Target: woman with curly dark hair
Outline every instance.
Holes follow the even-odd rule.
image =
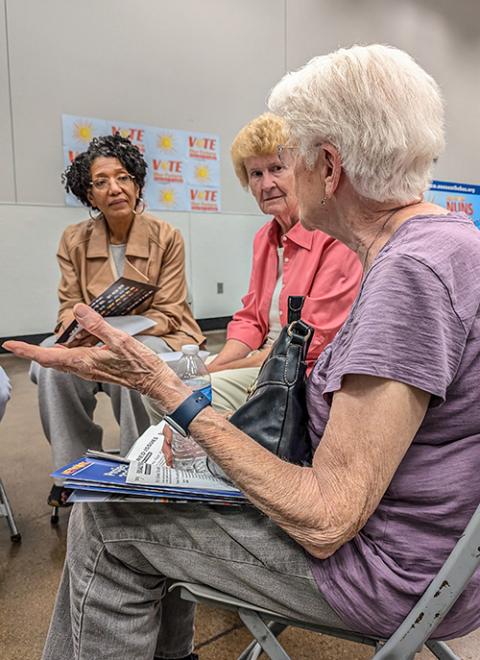
[[[204,339],[186,301],[187,291],[184,266],[184,244],[179,230],[145,212],[141,195],[146,175],[146,163],[138,148],[118,134],[93,139],[86,151],[78,155],[62,176],[66,190],[74,194],[90,211],[90,219],[67,227],[62,236],[57,254],[61,275],[58,293],[60,305],[55,335],[44,342],[51,346],[73,319],[73,306],[79,302],[89,303],[121,276],[134,280],[160,286],[155,295],[136,309],[135,313],[149,318],[155,324],[135,337],[157,352],[179,350],[182,344],[192,343],[201,344]],[[115,385],[86,381],[75,376],[43,368],[34,363],[32,367],[32,379],[38,383],[40,413],[44,432],[52,447],[53,463],[55,469],[81,456],[87,448],[102,449],[102,428],[93,421],[97,392],[104,391],[110,396],[114,414],[120,427],[120,450],[124,454],[134,441],[150,424],[138,392]],[[52,489],[48,502],[54,506],[64,504],[69,491],[56,484]]]

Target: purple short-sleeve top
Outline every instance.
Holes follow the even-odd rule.
[[[364,374],[400,381],[431,393],[430,404],[423,422],[376,510],[359,533],[326,560],[311,559],[313,574],[322,593],[329,603],[352,628],[365,632],[387,636],[400,624],[442,565],[480,501],[480,233],[466,216],[447,214],[443,216],[416,216],[402,224],[379,254],[365,277],[358,297],[347,320],[333,341],[321,355],[310,377],[307,389],[310,434],[314,448],[318,446],[328,419],[332,395],[341,388],[343,375]],[[447,638],[463,635],[480,625],[480,574],[478,570],[464,592],[436,631],[435,638]]]

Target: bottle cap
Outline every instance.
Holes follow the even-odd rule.
[[[182,345],[181,349],[183,354],[186,355],[197,355],[199,352],[199,346],[195,344],[188,344],[186,345]]]

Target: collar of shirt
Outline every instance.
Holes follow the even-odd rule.
[[[306,230],[301,224],[299,220],[283,237],[283,243],[287,243],[287,240],[292,242],[307,250],[311,250],[313,241],[313,232]],[[276,218],[273,218],[270,224],[270,228],[268,234],[270,242],[278,246],[278,231],[280,226]]]
[[[134,219],[129,234],[125,252],[126,256],[133,256],[148,259],[149,255],[149,233],[148,224],[145,218],[137,215]],[[94,221],[90,237],[87,248],[87,258],[97,258],[102,257],[108,260],[109,256],[109,241],[107,225],[105,219],[102,217]]]

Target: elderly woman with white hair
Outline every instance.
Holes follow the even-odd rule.
[[[269,109],[285,118],[291,129],[291,142],[279,150],[284,162],[295,170],[302,225],[311,229],[320,228],[357,252],[365,270],[361,291],[344,326],[318,360],[308,381],[307,398],[314,458],[311,468],[288,464],[263,449],[208,406],[192,411],[185,427],[245,493],[255,507],[224,512],[201,506],[163,507],[152,505],[84,505],[73,508],[66,566],[44,656],[50,660],[75,657],[115,656],[153,658],[158,630],[157,657],[192,657],[192,605],[165,598],[168,578],[202,582],[286,615],[387,637],[398,626],[443,563],[477,505],[480,492],[480,394],[477,381],[480,364],[480,235],[468,218],[424,201],[433,165],[444,147],[442,102],[437,85],[406,53],[381,45],[340,50],[312,60],[302,70],[286,76],[272,91]],[[78,304],[75,314],[84,327],[104,341],[108,348],[54,350],[9,343],[6,348],[44,364],[100,380],[114,380],[153,396],[175,418],[192,394],[149,349],[110,328],[88,308]],[[477,573],[435,633],[440,639],[463,635],[480,625],[480,577]],[[156,615],[162,608],[160,629]]]

